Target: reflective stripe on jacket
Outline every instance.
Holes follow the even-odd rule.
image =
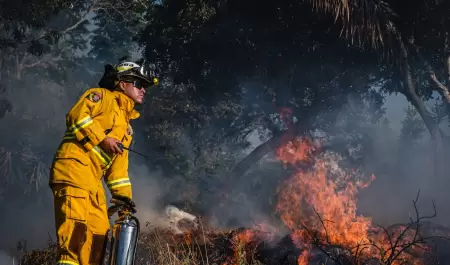
[[[121,92],[108,90],[103,88],[90,88],[82,95],[66,116],[66,131],[55,155],[50,176],[50,183],[65,183],[94,192],[101,184],[102,176],[111,192],[126,196],[131,197],[131,184],[128,174],[128,151],[124,149],[122,154],[113,156],[102,150],[99,144],[107,135],[121,141],[125,147],[129,147],[132,140],[132,128],[129,121],[139,117],[139,113],[134,110],[134,101]]]

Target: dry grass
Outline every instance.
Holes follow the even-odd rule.
[[[180,235],[174,235],[166,231],[155,229],[141,233],[136,262],[136,264],[145,265],[163,264],[166,265],[259,265],[263,264],[256,260],[254,255],[256,247],[248,242],[241,240],[237,237],[238,230],[228,231],[206,231],[202,229],[194,232]],[[46,249],[38,250],[30,250],[22,249],[22,256],[19,265],[53,265],[56,261],[56,244],[52,241]]]
[[[54,265],[56,262],[56,249],[57,245],[53,242],[49,242],[47,248],[40,250],[34,250],[28,251],[24,245],[19,245],[18,247],[22,254],[21,258],[18,265]]]
[[[138,260],[138,264],[158,264],[181,265],[261,265],[255,258],[256,246],[246,238],[243,241],[240,235],[244,235],[246,230],[238,230],[222,231],[207,229],[203,229],[180,235],[173,235],[169,232],[154,229],[147,233],[142,235],[140,239],[140,250]]]
[[[141,233],[136,260],[136,265],[231,265],[270,265],[274,264],[297,265],[297,259],[300,253],[298,248],[288,242],[289,235],[284,237],[276,244],[268,246],[267,242],[273,242],[273,234],[247,229],[240,229],[221,231],[203,228],[181,235],[174,235],[169,232],[156,229],[149,229],[145,232]],[[18,265],[54,265],[56,260],[56,243],[50,243],[46,249],[28,251],[23,248],[21,260]],[[329,256],[321,264],[355,265],[360,263]],[[374,263],[391,265],[397,263],[391,262],[384,263],[379,261]],[[407,246],[406,251],[413,250]],[[424,264],[443,264],[441,263],[428,263]],[[439,229],[447,232],[447,229]]]

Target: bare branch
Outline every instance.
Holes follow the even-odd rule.
[[[447,56],[447,62],[446,60],[447,68],[447,74],[446,72],[447,76],[447,84],[450,84],[450,56]]]
[[[57,56],[51,56],[42,58],[33,63],[27,64],[22,65],[22,69],[31,68],[35,67],[39,65],[43,66],[46,65],[51,64],[55,62],[61,61],[63,59],[60,54]]]
[[[429,62],[424,58],[420,52],[418,47],[413,43],[409,43],[414,47],[416,53],[425,65],[430,75],[430,77],[433,82],[439,90],[438,91],[441,95],[446,103],[449,104],[450,102],[450,92],[448,87],[438,80],[437,76],[435,71]],[[450,56],[448,56],[446,61],[448,78],[450,78]]]
[[[64,29],[57,32],[58,34],[62,35],[66,34],[75,29],[80,25],[85,22],[88,18],[88,15],[92,12],[97,10],[100,9],[99,5],[101,0],[97,0],[92,3],[92,4],[84,13],[84,14],[79,17],[77,21],[76,21],[72,24],[68,26]],[[38,41],[47,37],[52,33],[47,30],[45,31],[44,31],[36,37],[20,42],[20,44],[28,44],[34,41]]]
[[[438,92],[440,93],[446,103],[449,104],[450,102],[450,92],[447,86],[446,86],[437,79],[435,72],[433,69],[429,64],[428,66],[428,70],[430,74],[430,76],[435,85],[439,88]],[[448,67],[450,67],[449,62],[450,64],[450,57],[448,57],[447,60]]]

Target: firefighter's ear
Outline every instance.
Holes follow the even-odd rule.
[[[123,93],[126,89],[126,87],[127,83],[123,81],[119,81],[118,86]]]

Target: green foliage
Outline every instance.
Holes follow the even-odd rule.
[[[119,50],[131,46],[132,34],[120,34],[127,30],[131,32],[125,19],[136,11],[137,6],[143,3],[131,4],[126,1],[117,1],[88,0],[75,2],[59,1],[44,1],[19,8],[14,4],[2,3],[0,25],[5,25],[0,38],[0,43],[6,44],[0,47],[0,83],[2,87],[0,94],[2,126],[7,125],[7,129],[1,130],[0,151],[2,179],[0,195],[15,194],[42,194],[39,188],[47,183],[48,167],[64,131],[64,114],[83,90],[96,85],[103,70],[103,62],[107,60],[106,55],[98,59],[95,52],[103,49],[102,43],[94,42],[104,34],[117,33],[108,48]],[[93,30],[92,20],[102,23],[96,23],[97,28],[109,25],[106,30]],[[118,55],[110,59],[109,63],[117,59]],[[126,16],[119,21],[121,14]]]
[[[297,133],[319,131],[343,149],[357,149],[366,145],[368,128],[383,118],[383,95],[373,87],[381,87],[381,92],[405,91],[405,84],[399,81],[399,72],[380,59],[380,53],[370,47],[385,47],[393,57],[398,56],[398,39],[407,44],[420,100],[428,100],[435,89],[431,88],[423,58],[437,69],[438,55],[447,49],[428,40],[435,38],[444,41],[445,27],[439,26],[449,7],[443,1],[436,1],[425,8],[421,2],[409,10],[400,8],[406,3],[371,1],[356,2],[326,1],[236,1],[181,0],[161,1],[82,0],[73,3],[54,0],[31,4],[22,9],[15,9],[11,4],[1,3],[1,23],[5,29],[0,38],[0,67],[0,80],[8,93],[0,93],[0,116],[10,129],[1,131],[0,146],[4,147],[1,155],[8,166],[17,161],[25,171],[35,172],[32,179],[39,179],[46,173],[42,164],[48,164],[64,128],[62,115],[83,89],[97,85],[105,63],[114,63],[122,56],[143,57],[157,68],[163,79],[162,84],[149,92],[149,98],[142,110],[143,118],[140,124],[145,136],[144,145],[152,150],[151,157],[155,164],[164,168],[168,174],[181,175],[192,182],[209,183],[221,180],[244,155],[249,144],[248,136],[256,132],[263,141],[288,129],[291,125],[299,127]],[[426,23],[411,23],[418,19],[432,24],[433,30],[425,35]],[[289,109],[291,113],[286,121],[280,116],[281,109]],[[339,36],[342,31],[359,46],[349,46],[348,39]],[[38,99],[35,105],[20,100],[27,97]],[[405,133],[416,135],[415,128],[405,127]],[[24,146],[19,148],[10,144],[15,138]],[[5,170],[8,174],[29,175],[15,170]]]
[[[188,94],[195,102],[211,106],[228,96],[241,100],[246,97],[241,90],[250,82],[263,84],[264,88],[251,93],[250,98],[267,100],[266,104],[273,102],[277,106],[271,110],[275,112],[277,107],[292,107],[297,116],[304,115],[315,104],[340,106],[346,99],[345,95],[356,88],[361,92],[368,87],[368,83],[361,79],[359,84],[350,84],[357,78],[364,77],[369,69],[364,63],[370,54],[347,48],[346,42],[336,42],[337,32],[325,33],[329,28],[330,21],[313,19],[315,15],[308,11],[294,17],[292,3],[261,2],[258,6],[260,11],[254,14],[251,2],[240,5],[231,1],[216,3],[204,1],[170,1],[161,6],[155,6],[148,25],[141,35],[140,43],[145,44],[145,54],[148,59],[160,65],[162,71],[170,73],[176,83],[187,84]],[[288,24],[314,28],[314,31],[301,30],[297,27],[287,27]],[[348,69],[348,65],[355,65],[355,69]],[[301,3],[297,8],[305,8]],[[342,96],[334,97],[337,93]],[[276,94],[269,93],[276,90]]]
[[[151,154],[169,172],[197,181],[210,183],[229,171],[242,155],[241,151],[249,145],[246,137],[256,130],[264,139],[285,129],[287,124],[279,124],[280,118],[275,118],[282,107],[289,107],[295,120],[307,120],[311,130],[320,129],[333,133],[337,114],[350,97],[358,101],[367,99],[378,116],[381,101],[372,100],[374,93],[369,91],[373,79],[368,78],[376,69],[366,62],[375,55],[368,51],[349,48],[345,41],[337,41],[338,30],[329,28],[333,21],[306,10],[306,3],[287,3],[264,2],[259,4],[260,12],[254,13],[254,2],[239,4],[235,1],[169,1],[161,3],[150,1],[86,1],[65,5],[53,5],[53,9],[42,6],[39,14],[48,18],[45,22],[31,23],[25,19],[23,34],[17,37],[28,40],[1,51],[10,54],[2,58],[2,63],[14,66],[1,71],[7,77],[9,89],[15,86],[30,87],[30,80],[39,80],[40,89],[13,91],[17,112],[20,118],[8,118],[13,130],[5,131],[4,139],[12,139],[27,126],[39,127],[45,122],[51,133],[43,129],[29,136],[18,134],[25,147],[30,147],[34,157],[45,157],[43,161],[49,161],[53,151],[45,151],[41,143],[51,142],[54,149],[63,130],[62,119],[53,114],[66,110],[83,89],[96,84],[102,72],[104,63],[115,63],[116,59],[125,55],[139,57],[139,48],[134,41],[138,39],[147,60],[155,64],[163,75],[164,83],[150,93],[150,100],[143,110],[143,124],[148,135],[146,145],[157,150]],[[46,98],[45,107],[27,106],[16,103],[22,97]],[[20,161],[22,151],[9,147],[4,156]],[[372,113],[351,117],[348,128],[368,118]],[[43,121],[50,113],[56,118],[50,121]],[[294,16],[298,9],[305,10],[301,16]],[[25,17],[28,11],[23,9]]]
[[[96,61],[101,64],[115,63],[112,59],[118,60],[121,56],[131,56],[136,54],[138,48],[136,44],[133,40],[136,35],[147,23],[143,17],[148,11],[148,6],[152,1],[141,0],[133,2],[117,0],[108,2],[109,8],[99,9],[92,19],[94,28],[91,32],[92,36],[89,41],[93,48],[89,50],[89,56],[95,57]]]
[[[343,154],[348,167],[359,168],[376,159],[372,129],[384,122],[383,93],[402,92],[412,103],[428,100],[437,89],[430,81],[430,69],[434,69],[439,80],[448,80],[445,65],[449,4],[441,0],[430,3],[398,1],[329,1],[325,0],[295,1],[181,0],[159,1],[84,0],[73,2],[52,0],[15,7],[16,3],[0,2],[0,25],[4,29],[0,36],[0,98],[0,122],[4,129],[0,131],[0,195],[32,195],[33,202],[43,195],[40,188],[46,184],[47,170],[64,130],[64,115],[83,90],[96,85],[106,63],[114,63],[124,55],[134,59],[144,58],[155,66],[162,77],[162,84],[148,91],[147,104],[141,107],[142,118],[135,127],[138,150],[150,155],[150,163],[163,169],[165,180],[182,192],[182,199],[205,209],[220,192],[227,175],[250,150],[249,135],[258,135],[267,154],[273,148],[265,146],[270,138],[295,128],[294,134],[316,133],[329,141],[330,149]],[[248,196],[242,196],[250,201],[261,200],[261,194],[269,194],[278,182],[282,170],[277,162],[265,160],[237,184]],[[392,143],[393,148],[413,145],[419,142],[424,133],[423,114],[409,107],[401,133],[401,141]],[[409,63],[412,69],[415,98],[411,96],[400,68],[392,67],[401,64],[401,44],[405,44]],[[398,64],[392,65],[380,55],[386,55]],[[260,208],[274,207],[270,202],[263,201]],[[380,131],[389,131],[386,122]],[[372,48],[383,48],[383,52]]]

